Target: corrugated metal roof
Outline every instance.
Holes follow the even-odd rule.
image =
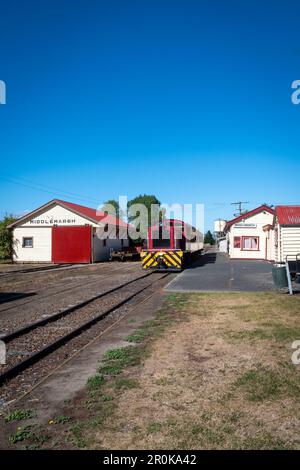
[[[295,206],[289,205],[285,206],[281,205],[282,206],[276,206],[276,214],[278,218],[278,221],[280,225],[300,225],[300,205],[293,205]]]

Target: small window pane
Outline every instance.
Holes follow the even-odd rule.
[[[243,240],[243,249],[246,250],[258,250],[258,237],[244,237]]]
[[[23,247],[29,248],[30,246],[30,248],[33,247],[33,238],[31,237],[24,237],[23,240]]]
[[[234,237],[234,248],[241,248],[241,241],[240,237]]]

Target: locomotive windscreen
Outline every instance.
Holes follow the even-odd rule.
[[[171,246],[170,234],[170,230],[163,229],[161,226],[158,231],[158,229],[153,229],[152,232],[152,248],[170,248]]]

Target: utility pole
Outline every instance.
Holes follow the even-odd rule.
[[[234,202],[230,204],[233,205],[238,206],[238,213],[235,213],[234,216],[236,217],[241,215],[246,212],[246,210],[242,208],[242,204],[247,204],[250,202],[248,201],[237,201],[239,202]]]

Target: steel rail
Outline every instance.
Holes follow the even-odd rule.
[[[4,300],[0,300],[0,315],[5,312],[36,301],[37,300],[42,300],[46,298],[58,295],[65,292],[70,291],[79,287],[83,287],[82,281],[78,282],[74,285],[74,281],[67,284],[67,288],[58,290],[54,292],[47,293],[43,295],[43,293],[39,294],[34,292],[24,293],[17,294],[12,295]],[[98,274],[96,274],[99,278],[85,281],[84,288],[87,284],[89,286],[98,283],[100,279],[100,277],[108,275],[107,270]],[[21,299],[25,297],[26,299],[24,302],[13,305],[7,307],[1,308],[1,304],[2,305],[9,302],[13,302]],[[124,272],[118,268],[109,271],[110,275],[111,274],[119,271],[121,275]],[[48,289],[51,290],[51,287]],[[30,297],[29,299],[26,298]],[[1,297],[1,291],[0,294]]]
[[[3,277],[20,273],[29,273],[36,272],[47,271],[65,268],[73,266],[70,264],[63,264],[61,265],[55,265],[45,266],[30,268],[19,269],[17,270],[0,271],[0,278]]]
[[[0,374],[0,385],[3,385],[7,381],[18,375],[18,374],[37,362],[54,351],[98,322],[117,309],[121,307],[142,292],[153,285],[157,280],[155,281],[151,283],[134,293],[124,299],[104,312],[82,324],[80,326],[41,349],[22,361]],[[167,273],[158,279],[160,280],[171,274]],[[147,275],[153,274],[151,272]]]
[[[107,291],[98,294],[63,310],[62,310],[57,313],[45,318],[38,320],[15,330],[10,333],[0,335],[0,339],[6,343],[8,343],[16,338],[25,334],[39,327],[47,324],[57,320],[79,309],[84,307],[90,303],[103,297],[131,284],[152,274],[152,272],[146,274],[142,276],[126,282],[115,287]]]

